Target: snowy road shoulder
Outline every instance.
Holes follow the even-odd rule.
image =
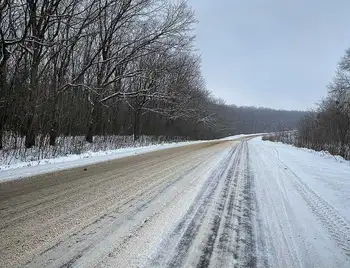
[[[268,157],[277,158],[282,163],[292,170],[305,184],[312,189],[325,200],[330,203],[346,217],[349,222],[350,220],[350,162],[331,155],[303,148],[297,148],[293,146],[280,143],[276,143],[268,141],[262,141],[261,138],[256,138],[251,140],[250,144],[260,151],[258,153]]]
[[[350,224],[349,220],[350,212],[350,167],[348,163],[341,163],[334,159],[321,156],[308,150],[295,148],[284,144],[261,141],[261,139],[254,139],[249,142],[250,158],[250,164],[254,174],[256,197],[259,203],[259,214],[262,224],[259,232],[267,252],[269,266],[276,267],[349,267],[350,245]]]
[[[201,143],[211,142],[213,141],[189,141],[187,142],[166,143],[141,147],[132,147],[113,150],[93,152],[87,152],[82,154],[68,155],[66,156],[48,159],[43,159],[35,161],[25,162],[21,162],[10,165],[0,166],[0,182],[2,182],[34,176],[67,169],[80,167],[93,164],[109,161],[129,156],[138,155],[161,150],[185,146]],[[245,137],[246,135],[238,135],[220,139],[223,141],[233,140]]]
[[[139,147],[122,148],[120,149],[106,151],[92,152],[88,152],[77,155],[67,155],[67,156],[28,162],[23,162],[13,165],[0,167],[0,182],[23,178],[48,173],[73,168],[89,165],[135,155],[143,154],[155,151],[190,145],[204,141],[199,141],[197,142],[190,142],[168,143]]]

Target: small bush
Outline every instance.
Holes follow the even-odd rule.
[[[24,147],[24,137],[19,136],[14,133],[9,132],[5,132],[3,142],[4,148],[0,152],[0,166],[4,166],[21,162],[36,161],[44,159],[48,159],[70,155],[77,155],[91,151],[92,152],[113,150],[122,148],[131,147],[150,146],[148,145],[159,144],[166,142],[177,142],[190,140],[186,137],[149,136],[145,135],[140,136],[139,141],[134,141],[133,136],[120,136],[116,135],[106,136],[93,136],[93,143],[87,143],[84,136],[59,136],[56,142],[56,146],[49,146],[49,136],[39,136],[35,139],[37,145],[29,149]]]
[[[266,135],[262,137],[262,140],[265,141],[269,141],[276,142],[277,140],[277,136],[271,135]]]

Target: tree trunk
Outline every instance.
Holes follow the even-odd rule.
[[[3,148],[3,144],[2,141],[5,124],[7,120],[8,114],[8,108],[7,110],[8,105],[7,92],[6,69],[7,62],[9,55],[9,54],[3,42],[1,45],[0,43],[0,48],[3,56],[0,62],[0,99],[3,103],[1,108],[0,109],[0,150],[4,149]]]
[[[50,139],[49,143],[50,141],[50,146],[56,146],[56,144],[57,132],[53,130],[51,132],[50,130],[49,137],[50,135]]]
[[[31,147],[35,146],[35,135],[33,129],[33,118],[31,115],[28,119],[27,124],[27,126],[25,138],[25,147],[28,148],[33,148]]]
[[[25,140],[25,148],[32,148],[35,144],[34,121],[35,119],[37,98],[38,84],[39,86],[38,76],[41,52],[40,52],[42,45],[38,42],[32,42],[33,49],[32,60],[30,67],[30,82],[28,92],[28,96],[27,103],[28,107],[26,107],[27,111],[27,122]],[[37,24],[37,1],[29,1],[29,11],[31,27],[31,33],[35,39],[36,38],[40,39],[39,28]]]
[[[88,129],[85,139],[86,137],[86,141],[90,143],[93,143],[93,122],[92,119],[89,123]]]
[[[3,148],[3,141],[2,143],[3,137],[3,127],[1,123],[0,128],[0,150],[4,149]]]
[[[136,110],[138,111],[135,111],[134,116],[134,124],[133,129],[134,141],[137,141],[139,139],[140,135],[140,111]]]
[[[50,146],[56,146],[56,141],[58,134],[58,124],[56,116],[57,114],[57,99],[58,98],[54,97],[55,100],[53,104],[52,117],[52,121],[51,128],[49,133],[50,141]]]
[[[346,158],[346,145],[345,138],[347,137],[342,137],[340,141],[340,153],[339,151],[340,156],[343,156],[341,157]]]
[[[90,111],[90,122],[89,120],[87,132],[85,138],[87,142],[92,143],[93,143],[93,133],[95,121],[96,115],[97,104],[94,104],[93,108]]]
[[[198,134],[197,127],[197,123],[194,123],[194,136],[195,140],[198,140]]]
[[[56,146],[56,141],[58,134],[57,128],[57,124],[55,121],[52,125],[52,127],[49,133],[50,140],[49,143],[50,141],[50,146]]]
[[[29,101],[28,105],[30,106],[27,113],[27,122],[25,132],[25,147],[27,148],[31,148],[36,145],[35,144],[34,122],[34,116],[35,110],[33,96],[33,90],[30,90],[29,93]]]

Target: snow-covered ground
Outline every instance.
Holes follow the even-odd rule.
[[[258,245],[261,249],[258,258],[258,263],[268,263],[270,267],[350,267],[349,257],[350,253],[350,167],[349,162],[324,154],[317,153],[311,150],[301,149],[280,143],[264,141],[259,138],[254,138],[249,143],[250,167],[254,176],[258,221]]]
[[[7,267],[37,267],[118,267],[122,268],[159,267],[248,267],[299,268],[303,267],[340,268],[350,268],[350,167],[349,163],[327,155],[278,143],[274,143],[255,138],[230,137],[241,141],[200,144],[190,147],[180,143],[168,146],[184,146],[176,150],[156,152],[145,157],[130,158],[125,161],[110,162],[83,170],[74,169],[31,179],[2,184],[0,188],[0,226],[2,242],[0,246],[0,262]],[[84,165],[97,159],[86,158],[81,160]],[[141,149],[133,148],[129,153],[142,153]],[[148,150],[160,150],[159,145]],[[52,164],[56,170],[58,164]]]
[[[112,160],[124,157],[146,153],[154,151],[172,148],[210,141],[189,141],[185,142],[163,143],[145,146],[132,147],[96,151],[96,147],[83,153],[79,154],[69,154],[65,156],[60,156],[53,158],[48,158],[30,161],[12,161],[12,163],[7,165],[0,165],[0,182],[5,181],[23,178],[36,175],[52,172],[60,170],[78,167]],[[222,140],[232,140],[247,136],[247,135],[242,134],[225,138]],[[100,141],[101,144],[104,141]]]

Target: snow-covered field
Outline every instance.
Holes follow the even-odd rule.
[[[258,202],[259,228],[261,253],[259,257],[274,267],[350,267],[349,257],[350,253],[350,167],[349,162],[324,154],[305,149],[299,149],[285,144],[266,141],[256,138],[249,142],[250,163],[254,176],[256,198]]]

